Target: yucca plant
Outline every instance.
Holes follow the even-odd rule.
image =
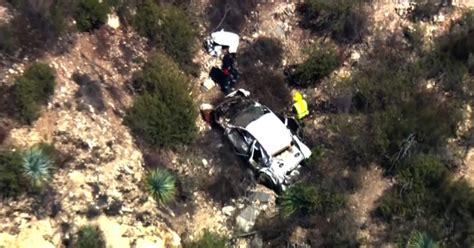
[[[50,175],[52,166],[52,163],[49,157],[40,148],[35,147],[28,150],[24,153],[23,160],[23,172],[24,176],[30,180],[32,186],[36,188],[41,188],[44,184],[46,182],[50,179]]]
[[[408,248],[438,248],[440,247],[438,243],[425,233],[423,233],[418,231],[414,231],[411,235],[405,246],[401,247]]]
[[[175,198],[176,192],[176,182],[175,178],[168,170],[157,168],[157,169],[150,171],[147,176],[145,181],[145,185],[148,192],[157,200],[161,203],[164,204],[171,202]]]

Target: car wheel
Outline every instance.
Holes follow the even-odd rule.
[[[258,183],[263,185],[273,190],[278,193],[281,191],[281,187],[280,186],[275,184],[271,177],[267,174],[263,172],[260,172],[258,175],[258,180],[257,178]]]

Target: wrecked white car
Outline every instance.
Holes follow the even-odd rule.
[[[277,191],[283,190],[298,177],[302,162],[311,156],[311,150],[304,144],[296,134],[296,126],[290,123],[297,124],[294,120],[287,118],[280,118],[267,107],[247,97],[249,95],[247,91],[240,90],[229,94],[223,102],[215,108],[213,115],[215,123],[219,125],[224,131],[224,135],[233,147],[237,154],[245,158],[257,174],[259,182]]]
[[[240,38],[237,34],[233,33],[222,30],[217,32],[212,33],[210,37],[206,38],[204,42],[205,47],[209,54],[213,56],[220,56],[222,53],[222,49],[226,48],[227,50],[228,48],[229,53],[236,53],[239,45],[239,42]]]

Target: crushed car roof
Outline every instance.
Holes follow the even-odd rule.
[[[287,147],[291,145],[292,137],[291,133],[284,124],[274,113],[268,113],[254,121],[249,124],[246,129],[260,144],[269,154],[274,155],[282,151]]]

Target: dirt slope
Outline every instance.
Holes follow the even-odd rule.
[[[144,172],[141,153],[136,146],[128,129],[122,123],[123,112],[132,100],[125,88],[125,84],[138,65],[132,62],[132,58],[145,57],[144,41],[132,33],[125,34],[118,30],[104,28],[101,32],[105,32],[101,41],[101,33],[94,35],[81,34],[76,37],[71,51],[59,56],[48,55],[42,59],[57,70],[57,86],[55,94],[37,122],[30,127],[21,127],[13,129],[7,143],[19,148],[25,148],[43,141],[54,143],[57,149],[68,156],[63,164],[59,164],[50,187],[36,197],[21,196],[18,200],[3,200],[0,204],[0,213],[1,227],[0,243],[6,247],[58,247],[63,241],[67,243],[70,236],[79,226],[89,223],[97,223],[105,233],[109,247],[129,247],[134,244],[141,245],[154,243],[158,247],[175,247],[180,245],[180,237],[167,227],[161,219],[162,213],[157,209],[155,201],[144,194],[141,183]],[[86,217],[95,209],[108,209],[109,213],[90,220]],[[75,79],[74,74],[86,76],[81,79]],[[103,46],[108,46],[108,51],[102,52]],[[114,199],[118,199],[114,209]]]

